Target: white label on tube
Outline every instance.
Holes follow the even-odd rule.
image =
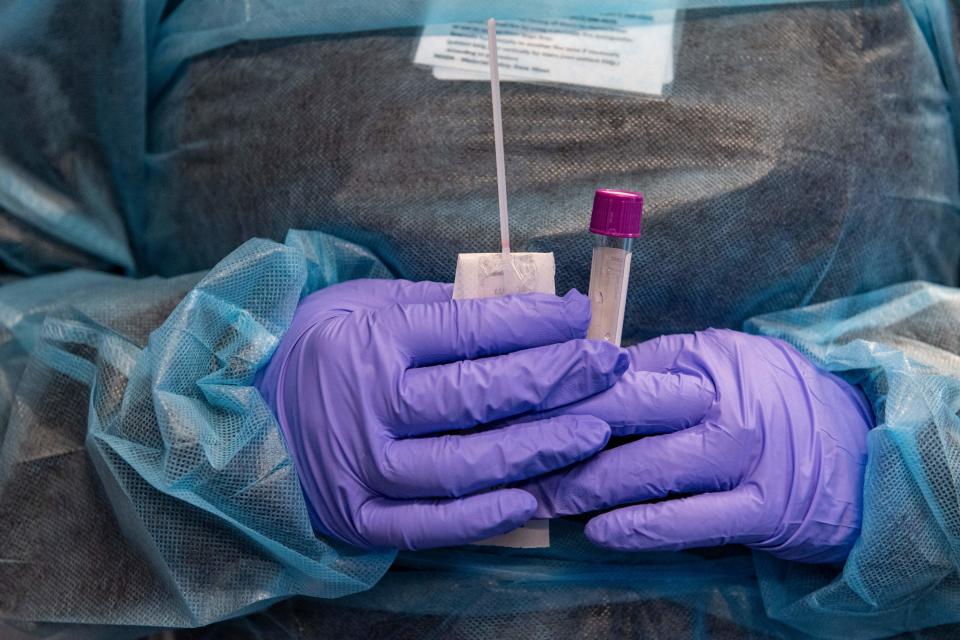
[[[619,346],[621,342],[626,294],[628,285],[632,253],[616,247],[595,247],[593,251],[589,289],[589,295],[591,303],[591,322],[586,336],[591,339],[603,340]]]

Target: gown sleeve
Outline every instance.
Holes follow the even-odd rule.
[[[0,595],[6,620],[162,627],[198,626],[253,610],[294,594],[330,599],[367,589],[379,580],[393,560],[393,552],[363,552],[314,535],[295,473],[273,416],[252,384],[255,371],[270,357],[303,294],[344,279],[391,276],[381,262],[366,250],[324,234],[292,231],[284,245],[264,240],[249,240],[206,274],[140,280],[81,270],[25,279],[0,289],[0,515]]]
[[[748,331],[788,340],[819,365],[860,385],[871,401],[878,425],[869,433],[864,495],[864,515],[860,537],[840,573],[821,567],[783,562],[757,552],[755,561],[767,614],[800,629],[827,629],[832,637],[877,637],[891,633],[956,622],[960,604],[960,410],[960,293],[958,289],[921,282],[911,282],[813,306],[755,317],[745,324]]]

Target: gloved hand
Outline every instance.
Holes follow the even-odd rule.
[[[516,489],[485,490],[563,467],[599,451],[609,439],[609,427],[596,417],[561,416],[464,435],[431,435],[471,427],[521,413],[560,406],[608,389],[626,369],[629,360],[619,348],[583,339],[590,317],[589,299],[572,290],[565,298],[541,294],[451,301],[452,286],[427,282],[356,280],[324,289],[302,299],[289,329],[268,366],[259,373],[256,384],[278,420],[297,471],[316,531],[357,546],[414,549],[467,543],[512,530],[531,518],[537,503],[530,494]]]
[[[521,486],[538,497],[537,517],[582,513],[684,493],[697,495],[649,504],[623,507],[590,519],[585,535],[597,545],[620,550],[670,550],[738,543],[769,552],[781,558],[809,562],[844,561],[858,535],[861,521],[867,433],[874,423],[871,410],[859,389],[816,367],[791,346],[779,340],[724,330],[710,330],[689,335],[666,336],[628,348],[632,366],[613,389],[551,414],[589,414],[607,421],[615,435],[656,434],[603,452],[581,464]]]

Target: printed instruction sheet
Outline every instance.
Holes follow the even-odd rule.
[[[522,81],[566,84],[662,96],[663,86],[673,81],[673,63],[675,10],[665,10],[643,13],[612,13],[568,18],[507,20],[497,22],[498,60],[502,81]],[[489,80],[485,23],[426,25],[413,62],[432,67],[435,78],[446,80]]]

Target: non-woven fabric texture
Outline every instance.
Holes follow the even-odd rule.
[[[269,358],[307,287],[319,288],[344,279],[390,276],[379,262],[363,249],[322,234],[291,233],[288,246],[258,239],[246,243],[205,276],[139,280],[76,270],[26,280],[0,288],[0,408],[4,426],[0,456],[0,533],[0,617],[21,628],[32,623],[82,623],[145,628],[198,626],[298,593],[333,598],[369,588],[389,566],[393,553],[369,553],[315,538],[292,465],[273,416],[252,384],[254,372]]]
[[[681,18],[674,82],[664,98],[505,82],[502,92],[512,243],[517,250],[555,252],[558,290],[587,288],[591,243],[586,229],[594,190],[602,186],[645,192],[644,236],[635,245],[624,332],[625,342],[712,326],[736,327],[749,316],[854,294],[913,279],[956,285],[960,260],[960,201],[951,98],[940,68],[947,64],[908,6],[893,1],[688,11]],[[167,275],[209,267],[252,234],[281,240],[289,227],[320,229],[369,247],[398,277],[452,281],[458,252],[495,250],[499,239],[489,87],[481,82],[441,81],[411,62],[420,32],[413,30],[246,42],[201,56],[186,65],[152,109],[149,166],[149,217],[137,235],[147,270]],[[189,252],[180,251],[179,238],[194,238]],[[220,233],[200,233],[210,225]]]
[[[146,69],[163,0],[106,0],[92,4],[79,0],[53,0],[46,2],[4,0],[0,2],[0,272],[31,275],[78,267],[131,273],[136,269],[129,241],[129,223],[138,219],[143,208],[144,162],[146,127]]]
[[[871,402],[878,424],[870,433],[862,535],[844,566],[802,565],[736,549],[680,553],[618,554],[603,552],[586,544],[576,522],[554,522],[555,544],[550,550],[497,551],[475,548],[399,554],[392,571],[373,589],[333,603],[302,599],[284,603],[247,619],[183,634],[184,638],[218,638],[229,632],[263,633],[265,637],[318,638],[317,626],[349,636],[453,638],[497,637],[518,638],[641,637],[876,638],[884,637],[947,638],[957,634],[958,589],[954,525],[960,505],[955,492],[957,469],[956,433],[960,426],[960,350],[956,329],[960,311],[960,290],[915,281],[857,296],[749,319],[745,330],[788,340],[818,365],[862,386]]]
[[[957,622],[954,552],[948,527],[959,507],[951,479],[956,472],[952,440],[960,407],[960,350],[955,331],[960,305],[957,289],[922,283],[902,284],[862,295],[755,318],[745,328],[789,340],[820,365],[862,385],[879,420],[870,438],[863,533],[845,566],[807,566],[733,549],[641,554],[607,552],[587,544],[578,521],[556,521],[550,550],[515,550],[469,547],[400,554],[366,553],[313,536],[291,462],[270,412],[251,386],[254,371],[268,358],[301,295],[344,278],[388,275],[369,253],[320,233],[292,233],[286,245],[257,240],[244,245],[197,282],[197,276],[139,281],[75,271],[6,287],[0,293],[7,336],[3,369],[8,417],[0,462],[0,512],[9,526],[0,533],[5,555],[0,582],[4,621],[20,629],[72,635],[48,624],[111,625],[117,635],[139,628],[198,626],[264,608],[279,599],[299,594],[336,600],[304,600],[252,619],[253,626],[276,616],[327,620],[321,629],[370,634],[389,621],[424,637],[482,637],[499,632],[518,637],[576,637],[603,630],[691,631],[708,638],[734,634],[866,638]],[[312,624],[300,629],[292,622],[291,637],[316,637]],[[146,337],[150,322],[163,322]]]
[[[556,252],[559,290],[587,287],[590,244],[585,228],[595,187],[643,190],[648,204],[644,237],[637,241],[624,335],[627,341],[710,326],[741,327],[790,340],[817,363],[864,387],[879,421],[870,439],[863,535],[844,567],[808,567],[734,549],[618,555],[588,545],[576,520],[555,523],[551,549],[510,551],[476,547],[398,554],[370,554],[313,537],[285,445],[250,380],[270,355],[301,295],[356,276],[451,280],[458,252],[496,249],[497,219],[488,87],[481,83],[440,81],[411,63],[424,7],[417,3],[203,2],[108,2],[0,0],[0,279],[0,364],[0,618],[12,633],[61,638],[136,637],[164,627],[195,627],[264,610],[244,620],[185,633],[185,637],[227,637],[244,629],[265,638],[339,636],[564,638],[597,635],[872,638],[957,622],[956,501],[960,234],[956,133],[958,108],[956,5],[934,0],[848,2],[688,10],[678,15],[675,81],[661,98],[505,82],[503,97],[513,238],[517,249]],[[450,1],[444,19],[477,18],[475,9]],[[956,627],[938,627],[928,637],[951,637]]]

